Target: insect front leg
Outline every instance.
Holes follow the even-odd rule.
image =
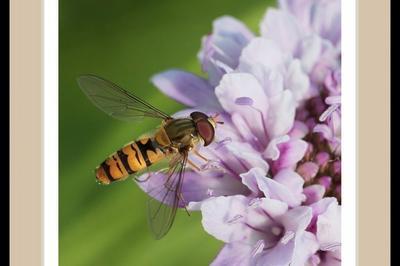
[[[196,145],[195,138],[192,138],[190,142],[190,145],[188,147],[188,151],[191,151],[192,153],[200,158],[206,162],[210,161],[206,157],[199,153],[198,149],[198,145]]]
[[[187,159],[187,163],[196,170],[199,171],[201,171],[201,168],[199,167],[193,162],[189,159]]]
[[[169,152],[170,154],[174,154],[170,161],[169,160],[169,165],[170,167],[176,164],[181,158],[180,153],[179,155],[179,150],[177,148],[173,147],[171,147]]]
[[[195,148],[191,151],[193,151],[193,155],[194,154],[202,159],[206,162],[207,162],[210,160],[198,152],[197,148]]]

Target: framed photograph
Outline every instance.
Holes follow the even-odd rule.
[[[103,1],[83,0],[37,1],[15,0],[10,3],[10,148],[10,265],[99,265],[271,265],[388,265],[390,256],[389,237],[389,52],[389,3],[385,2],[372,6],[365,2],[332,0],[220,1]],[[372,27],[368,18],[373,12],[375,18]],[[371,225],[376,226],[381,230],[371,231]]]

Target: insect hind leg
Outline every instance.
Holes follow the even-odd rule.
[[[138,177],[134,177],[134,179],[136,182],[143,183],[148,181],[151,176],[152,175],[147,175],[149,176],[144,179],[139,179]]]

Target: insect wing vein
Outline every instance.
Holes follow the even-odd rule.
[[[161,119],[171,119],[170,116],[130,92],[107,80],[94,75],[83,75],[78,78],[78,83],[82,90],[93,103],[100,109],[112,117],[122,120],[137,120],[145,117],[149,117]]]
[[[184,176],[184,172],[187,160],[187,154],[185,154],[170,167],[167,175],[166,181],[160,186],[154,189],[149,193],[150,197],[148,201],[148,219],[150,226],[155,238],[159,239],[166,235],[173,223],[176,215],[177,208],[179,207],[180,195]]]

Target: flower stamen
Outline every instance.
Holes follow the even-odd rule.
[[[287,244],[295,235],[296,234],[292,231],[287,231],[281,239],[280,242],[283,244]]]
[[[232,224],[236,223],[243,218],[243,215],[238,215],[240,214],[236,215],[232,218],[227,221],[228,224]]]
[[[262,252],[265,246],[264,240],[258,240],[256,244],[255,243],[255,247],[252,252],[251,255],[253,258],[257,255]]]

